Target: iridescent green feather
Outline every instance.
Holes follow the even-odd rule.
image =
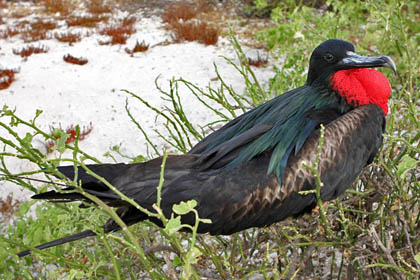
[[[248,112],[226,125],[221,129],[212,134],[199,145],[193,148],[190,153],[205,153],[215,149],[220,145],[233,138],[238,136],[256,126],[269,124],[273,127],[257,138],[246,144],[236,148],[240,148],[240,152],[236,158],[226,165],[227,168],[235,167],[242,163],[247,161],[267,150],[273,150],[267,174],[276,173],[280,183],[289,155],[293,150],[296,155],[311,132],[319,125],[319,121],[312,119],[307,115],[311,112],[322,109],[334,109],[341,113],[345,113],[349,109],[337,94],[327,90],[316,89],[306,85],[285,93],[258,107]]]

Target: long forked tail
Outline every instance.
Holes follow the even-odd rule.
[[[96,233],[90,230],[86,230],[72,235],[49,242],[43,244],[35,247],[36,248],[41,250],[63,244],[81,239],[87,237],[92,236],[96,236]],[[18,254],[19,257],[23,257],[28,255],[31,254],[31,250],[27,250],[19,253]]]

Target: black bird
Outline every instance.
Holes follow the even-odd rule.
[[[303,86],[287,92],[243,114],[209,135],[200,142],[186,155],[168,155],[161,197],[161,207],[166,217],[170,218],[173,204],[193,199],[197,201],[197,209],[201,218],[211,219],[212,223],[199,225],[198,233],[231,234],[252,227],[264,227],[290,216],[296,216],[309,211],[316,206],[315,194],[299,194],[300,191],[315,189],[315,175],[302,164],[314,164],[320,137],[320,124],[325,125],[325,135],[318,170],[322,181],[321,200],[331,200],[343,193],[356,179],[363,167],[371,163],[380,148],[385,127],[385,116],[388,110],[387,104],[391,89],[388,80],[379,72],[368,67],[386,67],[396,71],[395,63],[388,56],[366,57],[357,55],[351,43],[336,39],[323,42],[312,52],[307,80]],[[152,206],[156,201],[162,158],[157,158],[147,162],[135,164],[106,164],[88,165],[89,169],[104,178],[121,192],[149,211],[154,211]],[[117,214],[128,226],[147,219],[161,226],[161,221],[149,217],[125,201],[101,182],[79,168],[77,177],[86,192],[96,196],[112,207],[117,207]],[[33,196],[34,199],[44,199],[61,202],[70,201],[89,201],[79,192],[63,192],[50,191]],[[39,250],[97,234],[90,230],[82,232],[38,246]],[[74,166],[57,167],[67,178],[74,179]],[[105,233],[120,229],[116,222],[109,220],[103,227]],[[182,223],[193,224],[195,220],[192,214],[182,216]],[[18,254],[24,256],[30,254],[28,250]]]

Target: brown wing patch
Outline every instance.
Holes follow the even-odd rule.
[[[349,150],[353,146],[352,141],[354,137],[358,137],[358,131],[372,129],[364,125],[372,111],[377,111],[379,107],[372,105],[365,105],[357,108],[342,116],[336,120],[325,126],[324,142],[321,151],[320,161],[318,167],[318,171],[321,177],[332,169],[337,168],[341,165],[343,165],[346,157],[357,151]],[[316,160],[316,153],[320,139],[320,130],[317,130],[308,138],[298,155],[290,157],[288,165],[285,171],[285,175],[283,187],[285,195],[283,198],[288,196],[292,191],[299,192],[306,181],[311,185],[315,184],[314,174],[308,169],[303,166],[304,163],[313,166]],[[377,130],[381,129],[379,124],[375,124]]]
[[[316,160],[316,152],[319,144],[320,136],[320,130],[317,130],[308,138],[298,155],[290,157],[285,173],[281,187],[275,175],[269,175],[256,186],[253,192],[249,193],[243,201],[227,207],[225,213],[229,212],[233,220],[250,217],[266,209],[276,208],[281,207],[282,204],[292,193],[301,191],[304,186],[315,187],[315,176],[309,169],[304,167],[304,163],[313,166]],[[324,179],[332,174],[349,172],[348,170],[339,170],[345,167],[350,157],[353,157],[352,153],[358,153],[351,150],[358,143],[353,143],[354,137],[359,137],[359,132],[368,129],[381,131],[380,125],[375,119],[378,115],[375,110],[379,110],[379,107],[372,105],[365,105],[357,108],[325,126],[324,142],[321,151],[320,161],[318,167],[318,171],[322,179]],[[345,180],[339,182],[347,182],[350,177],[358,175],[357,169],[363,168],[366,163],[361,160],[350,172],[356,174],[349,176],[344,174]],[[337,186],[333,184],[329,188],[333,189],[338,187],[345,188],[349,186]],[[371,140],[361,139],[362,144]],[[367,121],[371,126],[365,127]],[[373,144],[378,140],[372,140]]]
[[[240,203],[236,203],[228,207],[225,212],[228,211],[233,220],[244,218],[246,216],[254,215],[263,210],[272,208],[273,204],[282,196],[282,189],[279,184],[276,176],[272,175],[268,175],[267,180],[265,180],[260,184],[258,184],[254,192],[249,193],[244,200]]]

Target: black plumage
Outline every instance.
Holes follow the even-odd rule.
[[[332,89],[331,78],[338,70],[371,67],[389,67],[395,70],[395,65],[389,57],[355,57],[353,45],[342,40],[328,40],[315,49],[311,58],[307,83],[303,86],[288,92],[236,118],[201,141],[187,155],[169,155],[166,163],[162,193],[161,207],[166,217],[171,217],[173,204],[193,199],[197,201],[197,209],[201,218],[211,219],[211,224],[199,224],[198,233],[230,234],[252,227],[263,227],[291,216],[299,215],[316,207],[315,194],[299,194],[299,192],[316,188],[314,174],[308,169],[302,163],[314,164],[320,136],[320,124],[325,125],[325,133],[318,170],[323,184],[321,191],[321,200],[332,200],[345,191],[355,180],[363,168],[373,160],[381,145],[385,122],[384,109],[374,103],[361,106],[350,104],[340,93]],[[121,192],[152,212],[157,198],[157,186],[159,182],[162,159],[158,158],[144,163],[132,164],[112,164],[88,165],[89,169],[104,178]],[[79,168],[78,177],[85,191],[101,199],[110,206],[118,207],[117,213],[126,224],[130,225],[148,219],[161,226],[160,221],[149,217],[122,199],[102,183]],[[88,200],[81,194],[76,192],[62,193],[51,191],[36,195],[32,198],[60,201]],[[88,230],[36,247],[43,249],[96,234]],[[68,178],[74,179],[74,166],[57,168]],[[120,227],[110,219],[103,227],[105,232],[117,231]],[[194,215],[188,214],[182,217],[182,223],[194,224]],[[31,251],[23,251],[20,256],[28,255]]]

